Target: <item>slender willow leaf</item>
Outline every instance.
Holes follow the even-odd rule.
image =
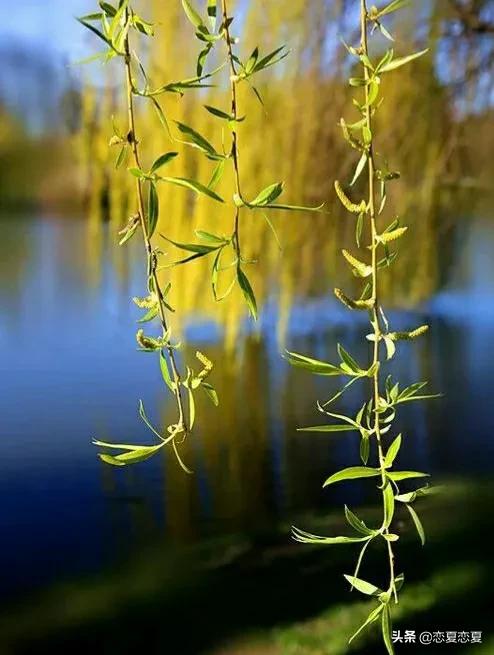
[[[427,53],[429,49],[425,49],[421,51],[408,56],[398,58],[394,59],[380,68],[380,73],[387,72],[394,70],[422,56]]]
[[[175,385],[171,377],[166,359],[162,351],[160,353],[160,368],[163,379],[167,387],[173,392],[175,389]]]
[[[231,122],[242,122],[245,118],[235,118],[235,116],[224,111],[209,105],[203,105],[208,112],[217,117]]]
[[[124,466],[145,461],[151,457],[163,447],[164,442],[155,446],[133,447],[133,449],[115,456],[104,453],[98,453],[99,458],[106,463],[116,466]],[[108,447],[109,447],[109,444],[102,444]]]
[[[258,316],[257,305],[254,293],[249,281],[247,277],[240,267],[237,267],[237,279],[240,287],[242,291],[248,307],[250,313],[254,320],[257,320]]]
[[[216,25],[217,15],[217,0],[208,0],[207,8],[207,12],[211,27],[214,31]]]
[[[344,365],[348,368],[350,372],[361,376],[364,372],[359,366],[353,357],[338,343],[337,345],[337,349],[340,356]]]
[[[344,536],[330,537],[323,537],[306,532],[295,527],[292,527],[292,535],[295,540],[301,543],[305,543],[325,545],[330,544],[338,544],[355,543],[368,541],[369,537],[348,537]]]
[[[343,374],[341,368],[332,364],[318,360],[293,352],[286,351],[284,356],[291,365],[307,370],[317,375],[330,376],[334,376]]]
[[[279,182],[271,185],[262,190],[256,198],[249,203],[249,205],[256,206],[264,206],[272,202],[278,198],[281,194],[283,190],[283,182]]]
[[[387,528],[390,526],[394,515],[395,503],[393,488],[391,483],[387,482],[383,490],[384,512],[384,527]]]
[[[329,477],[324,483],[322,487],[326,487],[332,484],[341,481],[363,478],[374,477],[380,475],[380,469],[367,467],[349,467],[338,472]]]
[[[211,178],[208,184],[208,188],[214,191],[214,190],[221,179],[225,168],[226,160],[222,158],[217,164],[214,170]]]
[[[355,170],[354,175],[350,183],[350,186],[353,186],[360,176],[363,171],[365,166],[367,162],[367,152],[364,151],[361,156],[358,162]]]
[[[207,382],[203,382],[201,386],[201,387],[214,405],[218,407],[219,403],[218,395],[215,389],[208,383]]]
[[[345,515],[348,522],[356,531],[368,536],[375,534],[375,531],[368,528],[362,520],[360,519],[345,505]]]
[[[394,481],[398,481],[406,479],[425,477],[429,477],[430,474],[420,472],[410,471],[399,471],[397,472],[388,472],[387,477]]]
[[[168,152],[163,154],[155,160],[150,170],[150,174],[155,172],[161,167],[166,164],[170,161],[174,159],[179,154],[176,152]]]
[[[406,506],[412,518],[418,533],[422,546],[424,546],[426,541],[425,532],[422,524],[418,515],[412,506],[406,503]]]
[[[386,604],[382,612],[381,617],[381,623],[383,639],[388,653],[388,655],[394,655],[394,649],[392,640],[391,623],[391,618],[390,614],[389,605]]]
[[[148,236],[150,237],[154,234],[159,216],[159,199],[155,184],[152,180],[149,183],[148,210]]]
[[[201,27],[205,27],[202,18],[189,1],[190,0],[182,0],[182,5],[186,15],[190,22],[197,28]]]
[[[402,437],[400,433],[392,443],[389,448],[386,454],[385,459],[385,467],[387,468],[391,467],[400,449],[402,441]]]
[[[350,643],[367,627],[376,621],[380,616],[384,609],[384,604],[379,604],[375,609],[371,611],[366,620],[354,634],[350,637],[349,642]]]
[[[221,157],[209,141],[194,129],[179,121],[175,121],[181,133],[190,138],[191,141],[185,142],[187,144],[197,148],[209,155],[215,157]]]
[[[321,425],[319,426],[314,426],[302,428],[297,428],[297,431],[304,432],[334,432],[353,431],[358,429],[357,427],[349,425]]]
[[[294,211],[299,211],[320,212],[326,203],[323,203],[318,206],[313,207],[305,206],[292,205],[282,204],[270,204],[261,205],[261,207],[275,210]]]
[[[410,0],[394,0],[378,12],[378,18],[393,12],[406,6],[410,3]]]
[[[376,596],[383,592],[376,586],[368,582],[353,576],[345,574],[344,576],[347,581],[352,585],[352,587],[364,594],[372,596]]]
[[[198,194],[204,194],[217,201],[223,203],[224,201],[221,197],[209,188],[194,180],[178,177],[160,177],[159,179],[163,181],[171,183],[191,190]]]
[[[202,255],[206,255],[217,250],[223,244],[213,245],[199,244],[195,244],[183,243],[177,242],[161,234],[162,237],[170,243],[179,248],[186,251]]]

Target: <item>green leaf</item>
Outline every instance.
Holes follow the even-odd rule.
[[[205,109],[210,113],[215,116],[224,120],[238,122],[242,122],[245,118],[235,118],[235,116],[224,111],[209,105],[204,105]]]
[[[207,8],[207,12],[210,23],[212,30],[214,30],[216,25],[217,15],[217,0],[208,0]]]
[[[352,587],[364,594],[372,596],[378,596],[383,591],[374,585],[357,577],[345,574],[344,576],[346,580],[350,583]]]
[[[384,605],[380,603],[376,608],[372,610],[365,621],[354,634],[350,637],[349,642],[350,643],[368,626],[376,621],[384,610]]]
[[[124,145],[120,150],[115,163],[115,168],[117,169],[121,166],[125,159],[127,155],[127,149]]]
[[[145,177],[145,174],[140,168],[136,167],[132,167],[128,168],[128,170],[133,176],[137,178],[141,178]]]
[[[178,127],[180,132],[191,139],[191,142],[187,141],[186,144],[199,149],[209,155],[215,158],[219,158],[221,157],[216,151],[210,142],[198,132],[192,128],[178,121],[175,121]]]
[[[77,18],[78,22],[84,26],[87,29],[97,36],[102,40],[114,51],[116,50],[113,45],[109,39],[98,29],[86,21],[82,18]]]
[[[152,103],[162,127],[166,130],[170,137],[171,135],[171,131],[164,113],[158,101],[154,97],[150,97]]]
[[[192,388],[190,384],[185,388],[187,388],[188,395],[189,417],[188,427],[190,431],[193,427],[195,422],[195,412],[196,414],[195,405],[195,400]]]
[[[201,76],[203,72],[207,57],[212,49],[213,46],[212,43],[208,43],[204,49],[200,52],[198,56],[196,70],[197,76]]]
[[[355,360],[343,347],[342,345],[338,343],[337,346],[338,353],[343,363],[349,371],[349,372],[354,373],[358,375],[362,375],[364,373]],[[341,367],[344,368],[344,366]]]
[[[255,206],[264,206],[272,202],[278,198],[281,194],[283,190],[283,182],[279,182],[271,185],[267,187],[259,193],[257,197],[248,204]]]
[[[362,520],[360,519],[345,505],[345,515],[348,522],[356,531],[368,536],[375,534],[375,531],[368,528]]]
[[[402,436],[400,433],[391,444],[386,454],[385,459],[385,467],[388,468],[392,466],[397,455],[400,449],[402,441]]]
[[[363,463],[367,465],[369,457],[370,451],[370,440],[368,435],[364,434],[361,438],[360,445],[360,457]]]
[[[150,174],[152,174],[158,170],[161,167],[166,164],[177,156],[178,156],[178,152],[168,152],[163,154],[155,160],[150,170]]]
[[[163,447],[164,442],[161,443],[154,446],[124,446],[113,444],[109,444],[102,442],[94,442],[95,444],[115,448],[126,448],[128,451],[115,456],[104,453],[98,453],[99,458],[106,463],[116,466],[124,466],[141,462],[150,458]]]
[[[412,506],[406,503],[406,506],[412,518],[418,533],[422,546],[424,546],[426,541],[425,532],[422,524],[418,515]]]
[[[353,186],[360,176],[367,162],[367,153],[368,152],[364,151],[361,156],[358,162],[351,183],[350,181],[350,186]]]
[[[388,361],[392,359],[396,351],[396,347],[393,339],[388,335],[385,335],[382,337],[386,348],[386,357]]]
[[[342,375],[343,371],[338,367],[332,364],[318,360],[296,353],[288,351],[285,351],[285,359],[292,365],[309,371],[317,375],[330,376]]]
[[[304,211],[317,212],[321,211],[325,204],[324,202],[318,206],[313,207],[293,205],[281,204],[271,204],[266,204],[260,206],[266,208],[275,210],[292,211]]]
[[[224,172],[226,161],[225,159],[221,159],[217,164],[214,170],[211,178],[207,186],[210,190],[214,190],[219,182]]]
[[[359,429],[355,426],[349,425],[321,425],[319,426],[314,426],[302,428],[297,428],[297,431],[302,432],[332,432],[353,431]]]
[[[175,389],[175,385],[171,377],[166,359],[162,351],[160,353],[160,368],[163,379],[166,385],[170,389],[173,393]]]
[[[228,244],[230,242],[226,239],[218,236],[207,231],[201,230],[199,229],[194,231],[197,237],[217,247]]]
[[[197,28],[201,27],[205,27],[202,18],[189,1],[190,0],[182,0],[182,5],[186,15],[190,22]]]
[[[397,472],[387,472],[387,477],[395,481],[399,481],[407,479],[425,477],[430,477],[430,474],[420,472],[412,471],[399,471]]]
[[[207,382],[203,382],[201,386],[201,387],[214,405],[218,407],[219,403],[218,395],[215,389],[208,383]]]
[[[395,505],[395,501],[393,489],[391,483],[387,482],[383,490],[384,512],[384,527],[387,528],[390,526],[394,515]]]
[[[392,641],[391,624],[391,620],[389,607],[386,603],[382,612],[381,619],[381,623],[383,639],[388,653],[388,655],[394,655],[394,649]]]
[[[430,50],[428,48],[423,50],[407,56],[398,58],[392,60],[388,63],[381,67],[379,72],[382,73],[388,72],[396,69],[422,56]]]
[[[323,537],[306,532],[295,527],[292,527],[292,535],[295,540],[301,543],[318,544],[322,545],[356,543],[370,540],[369,537],[348,537],[344,536],[330,537]]]
[[[152,180],[149,183],[148,210],[148,236],[151,237],[155,231],[159,215],[159,199],[155,184]]]
[[[379,11],[378,16],[379,17],[389,14],[408,5],[410,2],[410,0],[394,0]]]
[[[148,322],[152,320],[157,316],[159,311],[158,307],[158,303],[148,310],[144,316],[137,321],[139,324]]]
[[[115,16],[117,10],[110,4],[109,3],[100,1],[99,4],[101,8],[107,15],[111,17]]]
[[[217,201],[223,203],[224,201],[220,196],[213,191],[207,187],[196,181],[187,178],[175,177],[161,177],[160,180],[174,184],[188,189],[193,191],[198,194],[204,194]]]
[[[218,250],[219,245],[213,245],[186,243],[177,242],[161,234],[162,237],[170,243],[179,248],[188,252],[196,253],[197,254],[206,255],[217,250]]]
[[[374,477],[380,475],[380,469],[367,467],[349,467],[338,472],[329,477],[324,483],[322,487],[326,487],[332,484],[341,481],[363,478]]]
[[[284,50],[285,46],[283,45],[256,62],[252,69],[252,73],[259,72],[270,66],[274,65],[286,57],[287,57],[290,52],[291,51],[287,51],[278,57],[276,56]]]
[[[247,277],[240,267],[239,265],[237,268],[237,279],[249,309],[249,311],[254,320],[257,320],[258,316],[257,307],[255,296],[253,290]]]

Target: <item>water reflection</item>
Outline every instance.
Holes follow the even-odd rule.
[[[4,595],[80,572],[94,570],[141,547],[157,536],[181,543],[232,532],[252,535],[267,531],[275,520],[291,520],[296,513],[309,508],[330,508],[344,499],[355,504],[374,499],[368,485],[343,487],[323,493],[319,485],[329,471],[356,461],[359,446],[355,437],[296,433],[296,427],[319,422],[314,399],[324,400],[335,388],[336,380],[319,379],[290,368],[280,356],[279,321],[284,321],[289,348],[332,359],[338,339],[362,362],[368,357],[364,321],[342,310],[331,299],[292,299],[280,307],[273,299],[266,304],[258,332],[241,323],[242,338],[235,353],[225,347],[221,328],[208,316],[190,317],[185,329],[187,340],[185,355],[190,357],[198,346],[217,363],[213,378],[222,402],[219,411],[199,397],[200,430],[184,447],[184,456],[196,473],[186,477],[168,454],[132,469],[118,470],[101,465],[89,440],[93,436],[109,440],[151,440],[137,415],[137,399],[142,398],[151,417],[166,424],[168,410],[155,358],[135,351],[134,330],[138,313],[128,298],[141,292],[143,281],[139,248],[116,249],[112,229],[102,224],[44,217],[5,222],[0,246],[2,319],[0,337],[3,390],[0,399],[2,422],[2,473],[0,488],[3,504],[2,549],[6,565]],[[430,470],[437,474],[488,472],[494,449],[488,399],[494,376],[486,348],[494,326],[492,277],[486,274],[492,263],[493,230],[488,223],[476,222],[468,233],[433,300],[415,310],[392,312],[390,317],[397,329],[430,321],[431,335],[414,346],[407,344],[389,370],[405,384],[424,378],[446,394],[445,399],[425,406],[407,406],[397,425],[412,443],[401,463],[406,467]],[[341,409],[352,411],[363,399],[364,389],[354,389],[342,399]],[[284,286],[279,295],[291,294]]]

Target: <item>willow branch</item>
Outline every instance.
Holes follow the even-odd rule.
[[[367,162],[368,174],[368,213],[370,221],[371,242],[372,290],[372,323],[374,332],[372,365],[374,370],[372,382],[373,390],[373,414],[374,422],[373,427],[376,438],[381,476],[384,502],[385,486],[389,483],[386,476],[385,459],[381,434],[379,409],[380,393],[380,348],[379,344],[381,335],[379,313],[378,269],[377,248],[378,248],[375,199],[375,169],[373,140],[369,145]],[[368,56],[368,23],[366,0],[361,0],[361,49],[363,55]],[[365,122],[370,134],[372,135],[372,110],[369,100],[369,84],[365,85]],[[387,541],[390,569],[390,585],[389,590],[394,592],[396,601],[396,595],[394,568],[394,555],[391,542]],[[365,79],[367,83],[370,77],[368,68],[364,65]],[[383,529],[385,534],[390,533],[383,520]]]
[[[153,250],[146,220],[142,183],[141,178],[136,178],[136,193],[139,218],[147,259],[148,279],[152,281],[153,288],[157,296],[159,315],[164,338],[168,334],[168,329],[164,296],[157,273],[156,258]],[[128,124],[128,132],[127,139],[131,148],[134,165],[141,170],[140,162],[139,145],[136,133],[134,102],[134,90],[132,78],[130,45],[128,34],[124,42],[127,100]],[[178,430],[185,436],[188,431],[184,408],[184,403],[181,390],[181,379],[176,360],[175,353],[169,344],[166,349],[173,377],[173,392],[176,402],[178,413]]]

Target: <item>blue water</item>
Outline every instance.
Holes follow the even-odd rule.
[[[291,520],[298,511],[339,503],[341,491],[323,492],[319,484],[334,468],[357,462],[358,444],[354,438],[296,433],[296,427],[321,421],[313,403],[328,396],[334,383],[291,369],[281,357],[275,335],[276,305],[270,302],[261,316],[261,339],[247,338],[242,368],[234,373],[226,362],[216,376],[220,396],[227,399],[219,410],[202,405],[204,427],[186,450],[196,475],[186,478],[168,453],[131,469],[117,470],[101,465],[90,439],[150,441],[151,437],[137,416],[137,400],[143,396],[149,415],[159,424],[167,412],[157,362],[135,351],[134,329],[137,312],[128,297],[140,293],[140,261],[118,261],[112,236],[105,227],[100,253],[94,253],[88,226],[84,222],[44,216],[2,222],[0,253],[0,374],[1,460],[0,495],[2,502],[0,544],[3,566],[3,599],[22,595],[24,591],[87,572],[94,572],[142,548],[158,534],[173,543],[197,542],[207,536],[232,532],[255,533],[273,520]],[[442,476],[492,473],[494,421],[490,405],[494,379],[491,344],[494,333],[494,232],[490,224],[479,221],[461,232],[442,287],[430,301],[414,311],[389,313],[397,329],[429,321],[432,332],[418,344],[405,344],[390,370],[407,383],[426,377],[445,397],[426,406],[408,406],[399,423],[413,443],[403,464]],[[334,358],[336,340],[342,340],[355,356],[367,357],[361,322],[328,299],[297,303],[290,317],[287,346],[323,358]],[[198,346],[218,360],[222,354],[219,327],[192,322],[188,332],[189,348]],[[339,408],[354,412],[359,393],[346,396]],[[359,484],[345,491],[345,500],[362,501]]]

